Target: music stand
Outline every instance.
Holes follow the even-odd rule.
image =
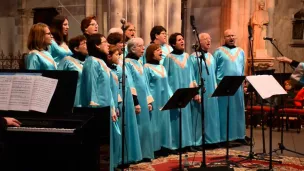
[[[228,101],[227,108],[227,119],[226,123],[227,128],[226,133],[226,156],[225,161],[228,167],[231,164],[237,165],[231,161],[229,161],[229,112],[229,106],[230,96],[233,96],[242,84],[245,79],[245,76],[225,76],[221,81],[216,89],[212,95],[212,97],[224,97],[226,96]]]
[[[182,171],[182,160],[181,162],[182,156],[182,108],[185,108],[195,95],[197,95],[200,88],[198,87],[194,87],[196,88],[183,88],[177,89],[173,95],[168,101],[162,109],[161,107],[161,111],[166,110],[175,109],[179,109],[179,170]]]

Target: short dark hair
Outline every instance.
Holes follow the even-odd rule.
[[[50,26],[50,30],[52,34],[54,39],[59,46],[62,42],[68,43],[68,35],[64,35],[62,31],[64,21],[69,19],[66,16],[58,15],[54,17]]]
[[[84,34],[85,33],[85,29],[89,27],[92,20],[96,20],[96,17],[94,16],[89,16],[85,18],[81,21],[81,30]]]
[[[146,50],[146,58],[147,62],[150,62],[154,60],[153,58],[154,56],[154,51],[158,49],[159,47],[160,49],[160,45],[158,44],[152,43],[154,44],[150,44]]]
[[[84,35],[79,35],[75,37],[74,37],[69,40],[69,48],[72,52],[73,54],[77,53],[74,49],[77,47],[79,47],[80,43],[81,42],[87,39],[86,38]]]
[[[177,42],[176,38],[178,35],[183,36],[181,33],[174,33],[170,35],[169,39],[169,43],[174,49],[174,45],[176,45],[176,40]]]
[[[98,57],[98,56],[100,53],[98,49],[97,50],[96,45],[100,45],[101,43],[101,38],[106,36],[102,35],[104,34],[97,33],[95,34],[89,35],[87,41],[87,49],[90,56],[93,56]]]
[[[123,37],[122,34],[115,32],[110,34],[109,34],[107,38],[108,43],[112,45],[117,45],[115,44],[119,43],[123,41]]]
[[[156,39],[156,35],[155,37],[156,33],[158,35],[163,31],[167,32],[165,28],[162,26],[155,26],[151,29],[150,34],[151,42],[152,42]]]

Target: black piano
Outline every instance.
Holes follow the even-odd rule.
[[[48,170],[57,171],[61,170],[68,171],[100,171],[100,146],[103,144],[109,144],[110,122],[110,107],[98,108],[75,108],[73,107],[77,81],[78,73],[70,71],[19,71],[17,72],[40,73],[46,77],[58,79],[58,83],[53,96],[49,107],[47,113],[43,113],[32,111],[27,112],[17,111],[0,111],[1,116],[13,117],[22,122],[21,127],[8,127],[3,136],[1,134],[2,148],[0,155],[0,170],[7,171],[43,171]],[[7,72],[7,70],[1,71],[0,73]],[[105,155],[110,154],[107,150]]]

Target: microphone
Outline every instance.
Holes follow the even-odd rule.
[[[123,18],[120,20],[121,24],[125,24],[126,23],[126,19],[124,18]]]
[[[276,40],[276,39],[268,37],[265,37],[262,39],[272,41]]]
[[[248,31],[250,39],[252,36],[252,28],[249,24],[248,27]]]
[[[195,20],[194,15],[191,15],[190,18],[190,23],[193,28],[195,28]]]

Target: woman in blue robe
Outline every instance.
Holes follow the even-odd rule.
[[[160,110],[167,102],[172,95],[172,91],[169,85],[168,80],[167,73],[163,65],[159,64],[162,59],[162,51],[159,44],[151,44],[146,51],[146,56],[147,62],[144,66],[144,72],[146,75],[146,79],[148,83],[148,87],[154,100],[152,104],[154,108],[151,113],[151,118],[153,133],[153,141],[154,151],[159,151],[162,147],[166,149],[172,149],[171,129],[170,118],[170,111],[168,110],[162,111]]]
[[[86,37],[82,35],[79,35],[69,41],[69,48],[72,50],[73,54],[72,56],[67,56],[62,60],[60,62],[58,66],[58,70],[75,71],[79,72],[78,73],[78,78],[76,91],[74,105],[76,107],[81,107],[81,101],[80,103],[81,98],[80,93],[81,84],[81,80],[83,65],[85,59],[88,54],[86,43]]]
[[[211,46],[211,39],[209,34],[205,33],[201,33],[199,36],[201,46],[205,56],[207,67],[208,67],[209,75],[207,75],[205,68],[205,64],[202,60],[201,72],[202,70],[202,77],[204,81],[205,92],[203,96],[204,108],[204,119],[205,139],[206,144],[212,144],[220,142],[220,124],[219,120],[218,97],[211,97],[217,85],[215,71],[216,73],[216,67],[215,60],[212,55],[208,51]],[[194,138],[194,146],[198,146],[202,145],[202,135],[201,104],[193,101],[191,103],[192,119]],[[199,64],[200,58],[201,54],[199,51],[198,54],[194,53],[189,57],[192,61],[195,78],[197,83],[201,85],[201,82],[198,62]]]
[[[196,82],[194,78],[192,64],[188,54],[184,52],[184,40],[182,34],[178,33],[175,33],[170,36],[169,41],[170,45],[173,47],[173,51],[166,57],[163,64],[168,74],[169,84],[171,88],[173,93],[178,89],[183,88],[190,88],[196,86]],[[182,141],[181,148],[188,147],[190,151],[194,150],[190,148],[193,144],[192,125],[192,121],[190,103],[184,108],[182,110]],[[172,135],[172,145],[173,149],[179,149],[179,126],[180,128],[179,121],[180,117],[179,116],[179,109],[174,109],[170,111],[170,115]],[[198,94],[196,98],[198,101]]]
[[[143,40],[140,38],[134,38],[128,41],[128,49],[129,53],[126,58],[126,68],[130,73],[135,87],[137,92],[138,101],[141,108],[141,112],[137,116],[137,121],[141,146],[142,156],[145,161],[149,161],[154,158],[153,141],[152,134],[151,119],[150,112],[148,112],[152,110],[152,105],[153,99],[148,89],[146,80],[142,64],[137,60],[142,56],[144,51]]]
[[[90,56],[87,57],[83,66],[83,69],[81,81],[81,103],[83,107],[103,107],[110,106],[111,109],[110,114],[112,119],[111,123],[110,132],[110,171],[114,170],[115,165],[114,152],[115,145],[117,140],[114,138],[120,135],[119,125],[115,121],[117,120],[116,107],[114,102],[113,95],[111,89],[111,74],[109,69],[104,61],[106,61],[109,50],[108,44],[104,36],[100,34],[94,34],[89,36],[87,44],[88,46],[88,51]]]
[[[31,70],[56,70],[57,66],[53,58],[49,52],[47,50],[47,46],[50,45],[53,37],[47,25],[42,23],[38,23],[33,25],[30,31],[28,38],[28,42],[27,46],[30,51],[25,60],[25,65],[26,69]]]
[[[61,60],[66,56],[68,56],[72,55],[72,51],[69,48],[67,44],[68,44],[68,33],[69,25],[67,17],[61,15],[57,15],[52,21],[50,28],[52,34],[54,38],[54,39],[49,47],[49,51],[53,57],[57,65],[58,65]]]
[[[125,112],[124,110],[125,116],[125,136],[126,134],[125,143],[125,159],[124,164],[129,163],[136,162],[142,160],[141,148],[137,148],[140,146],[138,130],[135,113],[140,113],[140,107],[138,102],[136,90],[133,84],[131,76],[126,68],[125,70],[126,77],[125,84]],[[115,65],[113,72],[118,76],[119,90],[119,96],[122,98],[122,59],[120,56],[123,54],[122,50],[123,44],[122,46],[123,36],[119,33],[115,32],[110,34],[107,38],[107,40],[110,45],[109,51],[112,63]],[[122,108],[122,103],[119,103],[120,117],[123,113]],[[120,126],[122,132],[122,121],[121,116],[118,121]],[[120,55],[117,60],[116,59],[116,55]]]

